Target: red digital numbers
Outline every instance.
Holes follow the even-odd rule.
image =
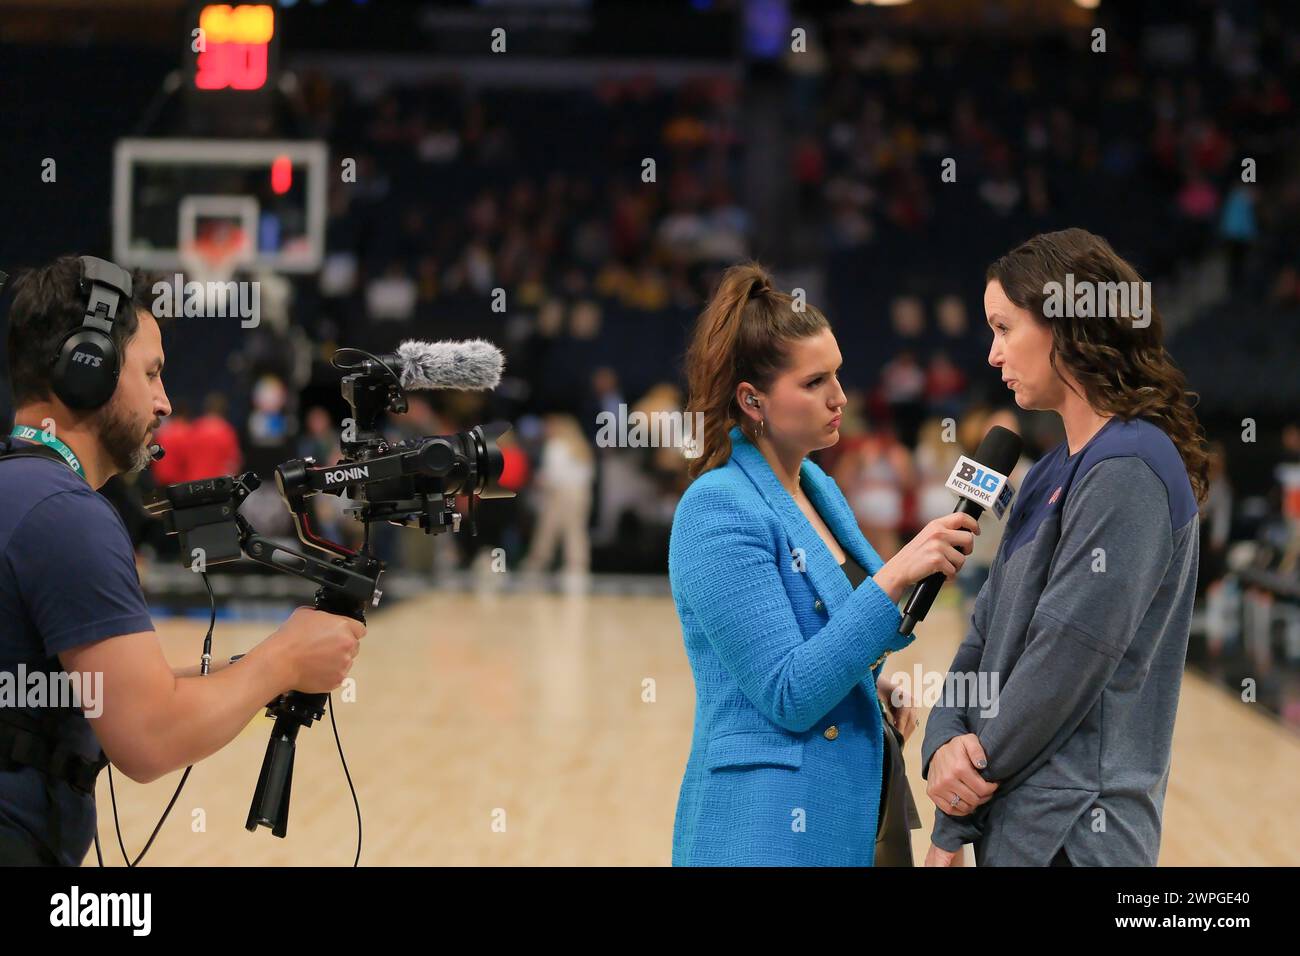
[[[212,4],[203,8],[199,16],[200,47],[196,61],[195,86],[203,90],[256,90],[265,85],[268,74],[268,53],[275,26],[273,8],[267,4],[246,5]]]

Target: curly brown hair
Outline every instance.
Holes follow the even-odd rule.
[[[1186,389],[1186,380],[1163,346],[1163,320],[1148,295],[1144,311],[1126,295],[1120,308],[1091,310],[1109,314],[1079,316],[1076,309],[1044,309],[1054,290],[1067,286],[1067,275],[1076,289],[1086,282],[1097,290],[1107,283],[1142,283],[1137,271],[1114,251],[1105,239],[1080,228],[1073,228],[1034,236],[989,266],[985,282],[998,281],[1009,300],[1051,329],[1053,345],[1050,361],[1059,374],[1058,362],[1071,373],[1090,406],[1104,414],[1112,414],[1126,420],[1139,416],[1159,426],[1171,439],[1182,457],[1198,503],[1204,501],[1208,488],[1208,462],[1204,433],[1193,410],[1196,393]],[[1142,322],[1132,321],[1141,313]]]
[[[689,393],[687,411],[703,413],[703,434],[697,438],[699,453],[688,462],[688,473],[692,479],[727,462],[731,453],[730,428],[744,419],[735,401],[739,383],[748,382],[765,391],[788,363],[788,344],[830,327],[825,315],[809,303],[796,308],[794,297],[775,288],[769,272],[753,261],[727,268],[696,324],[686,355],[685,368]]]

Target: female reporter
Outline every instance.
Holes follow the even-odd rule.
[[[1183,377],[1163,348],[1160,316],[1137,272],[1101,238],[1077,228],[1036,236],[994,263],[986,274],[985,306],[993,337],[989,358],[1023,409],[1051,410],[1061,416],[1067,440],[1039,460],[1026,476],[945,687],[992,688],[992,700],[941,700],[928,719],[922,755],[929,795],[938,809],[928,865],[945,865],[970,841],[980,865],[1154,865],[1157,861],[1171,744],[1197,575],[1197,501],[1206,494],[1207,457]]]
[[[841,491],[806,455],[834,444],[845,396],[837,377],[841,355],[823,313],[777,290],[761,267],[751,264],[729,268],[700,318],[686,357],[691,411],[703,413],[704,426],[689,470],[694,479],[675,511],[668,570],[698,697],[694,732],[676,814],[673,844],[674,865],[871,865],[876,856],[887,738],[879,693],[893,690],[878,681],[883,658],[913,640],[899,635],[897,603],[911,584],[937,571],[951,579],[969,552],[979,525],[966,515],[952,515],[933,522],[885,564],[864,538]],[[911,865],[906,786],[897,754],[887,821],[879,833],[891,862]],[[900,704],[892,716],[905,736],[915,724],[912,709]]]

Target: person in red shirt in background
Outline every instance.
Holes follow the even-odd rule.
[[[527,453],[517,444],[513,430],[506,433],[498,443],[503,457],[503,468],[498,480],[501,487],[520,493],[530,481],[530,465]]]
[[[925,387],[925,395],[928,412],[930,416],[960,418],[964,408],[964,401],[968,387],[968,381],[966,375],[949,357],[945,352],[940,351],[933,355],[926,370]]]
[[[213,477],[236,474],[240,469],[243,459],[237,432],[226,418],[227,402],[222,394],[214,392],[208,394],[204,402],[205,414],[190,425],[184,439],[184,480],[190,481]]]
[[[174,406],[172,415],[167,418],[156,433],[155,440],[165,451],[165,457],[160,461],[153,462],[151,466],[152,475],[159,488],[187,480],[186,453],[191,425],[189,404],[183,400],[178,400]]]

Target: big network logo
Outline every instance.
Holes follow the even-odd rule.
[[[967,482],[974,487],[989,492],[995,491],[1003,480],[1001,476],[995,472],[987,471],[968,461],[962,463],[958,471],[958,477],[962,480]]]

